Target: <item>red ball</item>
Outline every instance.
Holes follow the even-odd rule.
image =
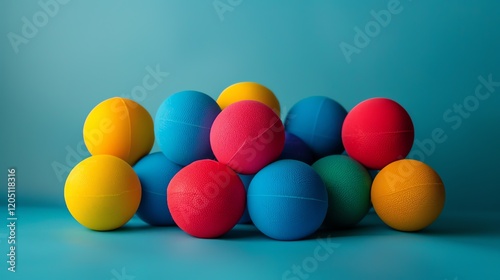
[[[187,233],[193,236],[201,238],[213,238],[221,236],[231,230],[237,223],[242,216],[246,206],[246,193],[243,183],[237,174],[224,164],[211,160],[198,160],[188,165],[179,171],[171,180],[167,188],[167,204],[173,219],[180,228]]]
[[[279,117],[268,106],[256,101],[246,100],[231,104],[222,111],[213,122],[210,134],[210,143],[215,156],[219,162],[226,164],[238,173],[245,174],[255,174],[265,166],[278,158],[283,150],[285,139],[284,127]]]
[[[412,147],[414,139],[414,127],[411,118],[405,109],[399,104],[391,99],[383,98],[373,98],[364,101],[355,106],[348,114],[344,121],[342,129],[342,138],[344,146],[348,155],[370,169],[381,169],[392,162],[406,157],[410,151]]]

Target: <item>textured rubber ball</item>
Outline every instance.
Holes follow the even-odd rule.
[[[285,144],[282,152],[279,159],[292,159],[301,161],[308,164],[312,164],[315,158],[313,153],[306,143],[301,140],[300,138],[289,132],[285,132]]]
[[[139,178],[129,164],[118,157],[107,155],[92,156],[82,161],[73,168],[67,177],[64,190],[64,196],[67,208],[75,220],[89,229],[101,231],[113,230],[122,226],[130,220],[136,212],[141,200],[141,188]]]
[[[327,97],[321,96],[313,96],[301,100],[293,106],[286,117],[285,123],[285,127],[287,131],[297,136],[305,142],[311,149],[314,153],[317,159],[333,154],[340,154],[344,149],[342,143],[341,134],[342,124],[348,112],[337,102]]]
[[[281,160],[270,164],[256,174],[252,181],[248,190],[247,198],[249,214],[255,226],[268,237],[279,240],[295,240],[302,239],[314,233],[321,225],[325,217],[328,206],[328,197],[326,188],[321,178],[312,167],[302,162],[294,160]]]
[[[399,159],[406,157],[410,151],[414,140],[414,127],[411,118],[405,109],[399,104],[391,99],[383,98],[373,98],[364,101],[355,106],[349,113],[346,118],[342,130],[342,139],[347,152],[351,157],[358,161],[366,167],[370,169],[381,169],[390,163]]]
[[[83,136],[85,144],[89,152],[93,155],[112,155],[120,158],[132,165],[138,160],[149,153],[154,143],[154,136],[153,121],[146,109],[134,101],[126,98],[116,97],[105,100],[100,103],[91,110],[85,121],[83,129]]]
[[[210,145],[210,130],[213,122],[221,110],[217,103],[209,96],[203,93],[196,91],[181,91],[170,96],[163,102],[156,113],[154,130],[158,146],[168,159],[177,164],[185,166],[197,160],[204,159],[213,159],[213,154]]]
[[[255,82],[240,82],[232,85],[223,90],[216,101],[223,110],[228,106],[234,103],[245,100],[252,100],[260,102],[266,105],[272,109],[280,117],[280,105],[278,100],[272,91],[266,87],[262,85]]]
[[[422,162],[409,159],[404,159],[393,162],[381,170],[376,176],[372,186],[371,197],[374,209],[380,218],[389,226],[397,230],[404,231],[418,231],[432,224],[439,216],[444,206],[445,200],[445,190],[443,182],[437,173],[429,166]]]
[[[343,155],[332,155],[323,158],[315,162],[312,166],[315,171],[321,176],[327,188],[329,205],[324,225],[335,228],[345,228],[354,226],[365,216],[371,207],[370,198],[370,191],[372,180],[368,171],[359,163],[347,156]]]
[[[245,100],[230,105],[219,114],[213,123],[210,135],[210,142],[215,156],[219,162],[226,164],[235,171],[242,174],[254,174],[268,164],[277,159],[283,150],[285,139],[283,124],[277,115],[267,106],[257,101]]]
[[[166,226],[175,224],[173,220],[167,205],[167,186],[174,175],[181,170],[182,166],[176,164],[167,159],[161,151],[147,155],[138,161],[133,168],[140,179],[142,191],[142,198],[136,215],[142,220],[147,223],[154,226]]]
[[[224,164],[211,160],[200,160],[194,162],[180,170],[172,179],[167,189],[167,200],[169,209],[176,224],[184,231],[193,236],[201,238],[216,238],[226,233],[234,227],[242,216],[246,206],[246,199],[245,190],[242,182],[236,173]]]

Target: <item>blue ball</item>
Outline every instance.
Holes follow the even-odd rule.
[[[244,185],[245,189],[245,191],[248,191],[248,188],[254,176],[255,175],[248,175],[238,174]],[[245,210],[243,214],[238,223],[239,224],[247,224],[252,222],[248,212],[248,207],[245,207]]]
[[[154,129],[156,139],[159,147],[168,159],[177,164],[185,166],[197,160],[204,159],[213,159],[214,157],[210,144],[210,130],[213,122],[221,110],[218,104],[209,96],[203,93],[196,91],[181,91],[170,96],[163,102],[156,113]]]
[[[292,159],[301,161],[308,164],[312,164],[314,162],[315,158],[313,153],[306,143],[299,138],[295,135],[289,132],[285,132],[285,143],[284,148],[279,158],[280,159]]]
[[[294,160],[281,160],[270,164],[257,173],[251,182],[247,195],[247,204],[250,216],[255,226],[268,237],[279,240],[296,240],[304,238],[314,233],[321,225],[326,215],[328,206],[328,197],[326,188],[319,174],[308,165],[302,162]]]
[[[327,97],[321,96],[313,96],[301,100],[292,107],[287,116],[285,122],[285,129],[294,134],[304,141],[313,151],[317,159],[333,154],[340,154],[344,149],[342,142],[341,133],[343,123],[347,113],[346,109],[341,105],[335,101]]]
[[[133,168],[140,180],[142,191],[141,201],[137,213],[138,217],[150,225],[159,226],[166,226],[175,224],[168,208],[167,203],[167,186],[172,178],[182,167],[168,160],[161,152],[157,152],[148,155],[139,160],[134,166]]]

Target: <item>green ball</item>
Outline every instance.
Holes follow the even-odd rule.
[[[324,182],[327,189],[329,202],[327,214],[324,223],[325,226],[333,228],[347,228],[355,225],[362,220],[369,210],[371,205],[370,196],[370,192],[372,180],[368,171],[359,163],[350,157],[343,155],[332,155],[320,159],[312,165],[313,169],[320,175]]]

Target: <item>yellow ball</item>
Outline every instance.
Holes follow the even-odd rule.
[[[85,121],[83,131],[84,140],[87,148],[92,155],[99,155],[104,154],[116,156],[126,161],[131,165],[135,163],[141,158],[149,153],[154,143],[154,135],[153,122],[152,118],[145,108],[130,99],[115,97],[106,100],[100,103],[90,112]]]
[[[371,197],[374,209],[380,218],[389,226],[397,230],[404,231],[418,231],[428,226],[436,220],[440,214],[444,206],[445,200],[445,191],[443,183],[438,174],[429,166],[419,161],[408,159],[402,159],[394,162],[388,165],[380,171],[374,179],[371,192]]]
[[[74,167],[68,176],[65,184],[64,193],[65,201],[68,209],[72,216],[82,225],[90,229],[100,231],[113,230],[120,227],[129,221],[137,211],[141,200],[141,185],[138,177],[130,165],[118,157],[107,155],[98,155],[87,158]]]
[[[240,82],[232,85],[223,90],[219,96],[217,102],[222,109],[236,102],[244,100],[252,100],[260,102],[266,105],[272,109],[280,117],[280,105],[278,100],[272,91],[266,87],[260,84],[253,82]]]

